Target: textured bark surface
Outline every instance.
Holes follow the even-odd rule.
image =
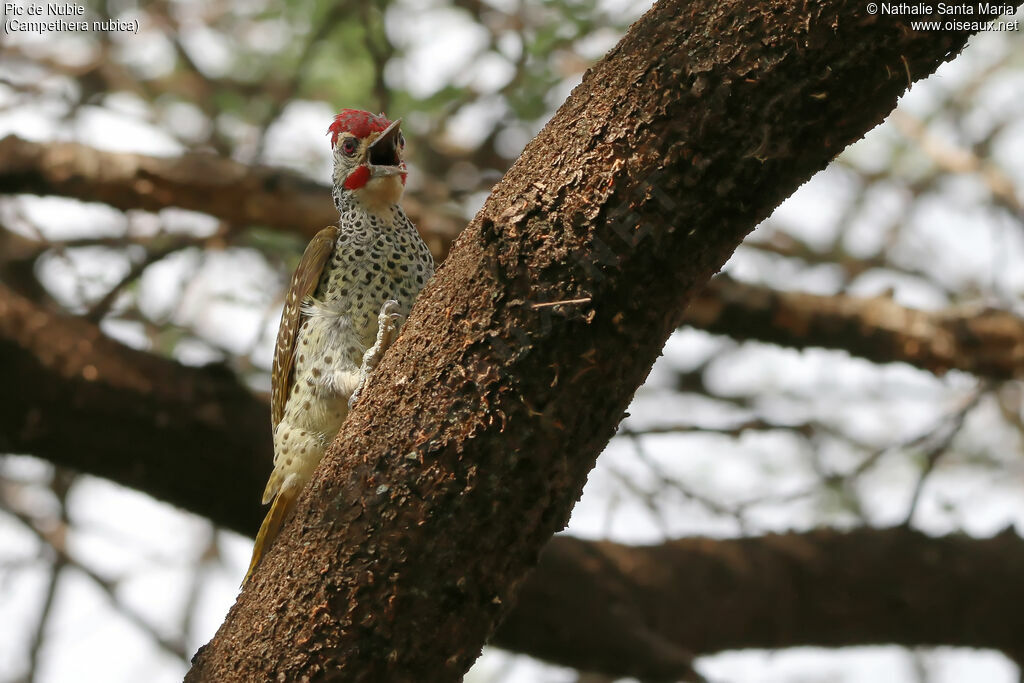
[[[299,502],[294,516],[211,642],[197,653],[189,681],[283,680],[448,681],[460,679],[499,620],[542,547],[565,522],[591,467],[682,314],[687,298],[724,262],[743,236],[791,191],[891,110],[909,75],[924,76],[965,44],[966,34],[910,33],[902,24],[864,15],[861,2],[761,2],[660,1],[585,79],[500,183],[425,292],[368,392],[348,420]]]
[[[905,308],[883,297],[820,296],[776,290],[719,278],[692,300],[682,323],[742,340],[758,340],[796,348],[819,347],[841,349],[876,362],[904,362],[940,375],[953,368],[994,379],[1024,378],[1024,321],[1004,311],[951,311],[935,314]],[[285,231],[310,236],[337,219],[328,188],[281,169],[249,168],[228,159],[199,155],[175,159],[107,152],[74,143],[34,143],[11,136],[0,140],[0,193],[36,193],[105,201],[123,209],[151,209],[178,206],[208,213],[238,226],[254,221]],[[44,247],[15,234],[0,231],[0,277],[26,290],[39,287],[31,265]],[[448,253],[458,228],[443,217],[428,212],[407,198],[405,206],[438,259]],[[264,199],[251,201],[252,191]]]
[[[689,655],[743,647],[835,646],[880,643],[1001,648],[1013,657],[1021,627],[1020,598],[1012,593],[1024,566],[1024,541],[1008,533],[995,539],[931,538],[903,529],[867,529],[849,533],[826,531],[736,540],[685,539],[654,547],[635,547],[557,537],[549,543],[493,641],[497,645],[566,666],[646,679],[679,678],[689,670]],[[75,318],[55,316],[0,287],[0,374],[19,389],[0,394],[0,449],[30,453],[79,470],[93,472],[178,504],[219,524],[250,535],[263,517],[254,494],[264,484],[271,457],[266,403],[252,395],[229,374],[213,368],[198,370],[135,351],[101,335],[95,326]],[[979,591],[978,586],[1000,586],[999,593]],[[209,478],[220,478],[211,496]]]
[[[17,391],[0,394],[0,449],[37,456],[72,469],[104,477],[179,506],[241,534],[252,535],[263,516],[253,494],[264,485],[272,463],[268,401],[251,393],[233,374],[217,366],[195,368],[133,349],[103,335],[95,324],[78,317],[56,314],[0,284],[0,376],[8,378]],[[934,314],[896,306],[890,300],[786,293],[718,278],[692,300],[683,321],[710,331],[801,348],[811,346],[842,349],[881,362],[907,362],[940,372],[950,366],[998,379],[1019,372],[1018,350],[1024,337],[1024,320],[1002,313],[971,315]],[[196,471],[207,477],[233,481],[214,496],[194,481]],[[907,329],[874,326],[879,318],[913,321]]]

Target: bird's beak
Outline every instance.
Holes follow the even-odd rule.
[[[398,142],[399,138],[401,118],[389,125],[368,148],[367,157],[368,166],[372,177],[403,175],[408,172],[401,165]]]

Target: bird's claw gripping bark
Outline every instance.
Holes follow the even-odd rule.
[[[378,318],[378,331],[374,345],[364,353],[359,382],[348,401],[350,411],[358,401],[367,382],[379,363],[385,351],[390,347],[397,335],[403,316],[401,315],[399,302],[393,299],[385,302],[381,307]]]

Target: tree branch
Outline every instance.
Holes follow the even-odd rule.
[[[337,222],[337,212],[332,202],[330,188],[285,169],[247,166],[230,159],[208,154],[193,153],[171,158],[103,151],[77,143],[64,142],[36,143],[10,135],[0,140],[0,194],[24,194],[54,195],[105,203],[122,210],[137,209],[155,211],[172,206],[209,214],[235,226],[255,224],[297,233],[310,237],[325,226]],[[437,213],[429,213],[412,197],[405,202],[407,211],[420,228],[435,254],[444,254],[458,227],[450,218]]]
[[[862,15],[854,4],[824,4],[805,17],[784,3],[758,10],[730,3],[677,6],[662,4],[601,64],[511,173],[464,238],[465,248],[441,273],[346,431],[349,457],[328,459],[298,514],[216,642],[200,659],[193,677],[230,680],[231,657],[245,671],[334,672],[337,660],[362,676],[455,678],[469,663],[540,546],[565,517],[587,471],[667,334],[681,319],[680,304],[724,259],[745,231],[791,189],[886,112],[903,86],[899,68],[884,82],[885,64],[900,64],[921,75],[963,43],[963,36],[911,34]],[[51,378],[29,392],[24,411],[9,397],[2,413],[21,416],[3,427],[6,451],[30,439],[59,459],[59,447],[104,453],[82,439],[91,425],[126,420],[121,443],[158,443],[154,453],[170,459],[198,443],[220,444],[212,435],[266,434],[231,397],[217,396],[216,369],[189,370],[167,396],[160,380],[183,370],[177,364],[133,358],[118,368],[104,338],[83,333],[84,345],[51,339],[23,303],[5,294],[0,314],[12,378],[23,388],[21,371]],[[227,457],[212,450],[185,484],[215,517],[256,519],[258,511],[218,510],[210,491],[259,491],[262,475],[249,487],[243,447]],[[69,173],[42,177],[52,191],[129,208],[161,208],[160,201],[140,206],[157,186],[176,188],[174,178],[153,182],[146,169],[99,182],[99,194],[80,189],[73,163]],[[5,162],[0,173],[3,192],[30,192],[36,176],[8,172]],[[168,485],[140,466],[134,485],[159,492]],[[51,422],[50,407],[83,409],[86,419]],[[144,397],[140,405],[116,404],[113,394],[133,388]],[[217,203],[189,190],[186,176],[184,195],[212,207]],[[70,397],[55,396],[63,381],[76,385]],[[261,645],[269,648],[263,661],[246,655]],[[102,474],[110,465],[96,457],[90,469]],[[115,460],[124,465],[134,457],[124,448]],[[588,300],[588,304],[550,305],[554,301]],[[268,464],[261,449],[257,463],[263,475]]]
[[[976,585],[1012,586],[1024,563],[1024,542],[1008,534],[986,540],[952,537],[933,539],[905,529],[844,532],[825,531],[735,540],[685,539],[643,548],[557,537],[548,545],[493,641],[496,645],[562,665],[647,680],[678,679],[689,669],[689,657],[727,649],[805,646],[837,646],[879,643],[968,646],[1012,650],[1020,626],[1013,594],[998,600],[977,594]],[[171,502],[244,534],[252,534],[263,516],[255,498],[270,469],[269,407],[222,370],[190,368],[131,349],[102,336],[96,327],[79,319],[50,314],[0,286],[0,372],[20,388],[0,399],[0,450],[30,453],[69,467],[97,474]],[[220,396],[224,404],[213,406],[201,396]],[[218,412],[235,417],[211,420]]]
[[[793,3],[661,0],[593,70],[499,184],[423,295],[363,399],[346,421],[284,530],[212,641],[198,652],[187,681],[310,679],[451,681],[460,679],[502,616],[543,545],[563,526],[591,467],[694,292],[726,259],[745,234],[799,184],[887,114],[906,85],[905,74],[925,75],[965,43],[967,34],[915,33],[889,18],[864,15],[862,4],[837,0],[796,7]],[[582,300],[588,303],[536,308],[533,304]]]
[[[257,224],[297,231],[310,236],[325,225],[335,222],[336,216],[328,188],[288,171],[263,167],[252,168],[226,158],[203,154],[192,154],[171,158],[102,151],[77,143],[34,143],[11,135],[0,140],[0,193],[21,193],[64,196],[89,201],[103,202],[121,210],[136,209],[155,211],[172,206],[210,214],[235,225]]]
[[[0,375],[11,390],[0,392],[0,452],[30,453],[59,464],[112,479],[208,517],[231,528],[245,532],[260,515],[257,497],[212,495],[216,492],[239,487],[250,493],[261,488],[269,471],[272,450],[267,407],[221,366],[190,367],[124,346],[102,334],[99,328],[83,319],[52,314],[0,284]]]
[[[894,644],[910,647],[941,645],[998,649],[1019,660],[1024,616],[1018,607],[1024,598],[1020,577],[1024,571],[1024,541],[1010,530],[986,540],[956,535],[934,538],[904,527],[888,529],[822,530],[737,539],[688,538],[645,548],[557,536],[544,551],[537,569],[523,585],[517,604],[493,637],[494,645],[580,669],[648,680],[678,680],[686,650],[696,655],[746,648],[829,647]],[[998,590],[978,590],[978,586],[999,586]]]
[[[883,297],[867,299],[843,295],[827,296],[784,292],[718,277],[689,304],[684,323],[741,340],[752,339],[796,348],[819,347],[841,349],[876,362],[901,361],[940,375],[954,368],[992,379],[1018,379],[1024,376],[1024,321],[1009,313],[996,311],[929,313],[904,308]],[[0,192],[31,192],[105,201],[119,208],[156,210],[171,205],[204,212],[238,224],[254,222],[309,235],[337,219],[328,188],[280,169],[249,168],[227,159],[199,154],[173,159],[107,152],[72,143],[33,143],[9,136],[0,141]],[[436,256],[448,253],[456,228],[433,217],[426,222],[435,226],[428,239]],[[422,219],[424,209],[413,207]]]
[[[688,307],[684,321],[692,326],[739,340],[756,340],[799,349],[814,347],[838,349],[875,362],[904,362],[940,376],[954,368],[985,378],[1004,380],[1024,378],[1024,320],[1009,312],[992,309],[927,312],[899,306],[888,297],[859,298],[840,294],[829,296],[779,291],[766,287],[741,283],[720,275]]]

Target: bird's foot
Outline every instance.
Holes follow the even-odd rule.
[[[394,300],[388,300],[381,307],[378,318],[378,330],[374,345],[364,353],[360,374],[359,382],[348,401],[350,411],[358,401],[365,386],[370,377],[376,369],[384,353],[390,346],[396,337],[403,318],[398,301]]]

